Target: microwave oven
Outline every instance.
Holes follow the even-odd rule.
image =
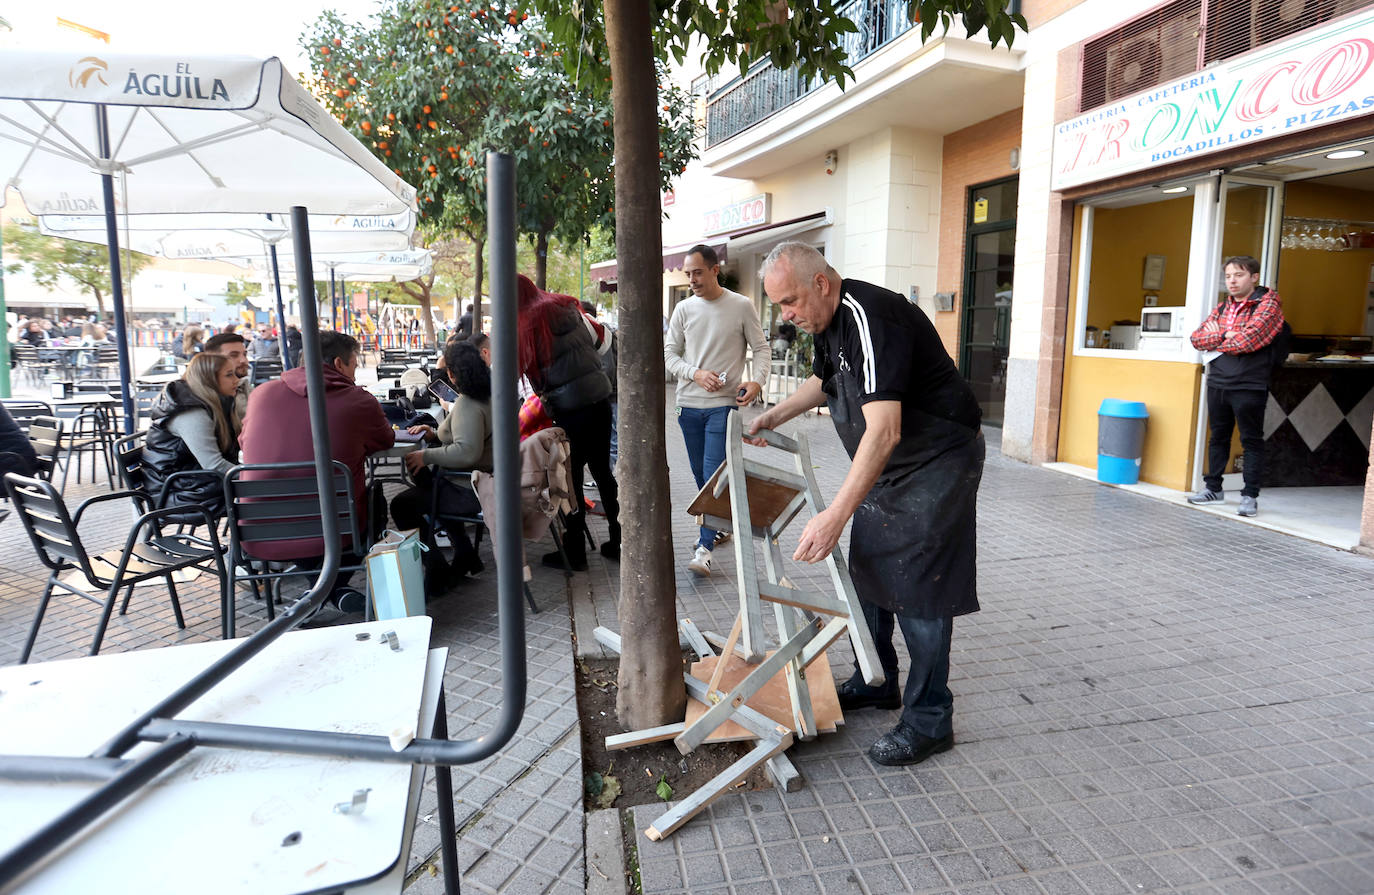
[[[1176,339],[1188,335],[1184,330],[1185,307],[1143,307],[1141,313],[1140,338],[1145,339],[1172,338]]]

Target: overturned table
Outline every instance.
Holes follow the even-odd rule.
[[[170,891],[277,893],[320,891],[399,892],[403,883],[424,767],[332,757],[202,747],[190,752],[8,891],[38,893]],[[377,735],[427,734],[436,724],[446,650],[429,650],[430,619],[424,616],[287,633],[179,715],[186,720]],[[238,644],[227,641],[0,668],[0,754],[87,756],[147,708]],[[0,856],[95,788],[98,781],[0,782]],[[146,743],[129,752],[131,759],[152,746]]]

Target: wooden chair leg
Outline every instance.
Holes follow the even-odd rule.
[[[50,575],[41,597],[36,613],[20,658],[20,664],[27,663],[36,639],[40,625],[46,611],[57,575],[55,570]]]

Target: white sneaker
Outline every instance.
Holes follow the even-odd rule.
[[[711,575],[714,567],[714,563],[711,550],[703,546],[697,546],[693,559],[688,563],[688,568],[691,572],[700,577],[707,577]]]

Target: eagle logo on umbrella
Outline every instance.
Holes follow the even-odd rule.
[[[84,88],[88,86],[91,78],[96,78],[101,85],[109,86],[103,74],[108,70],[108,64],[103,60],[93,56],[89,56],[79,60],[69,73],[69,82],[71,86]]]

